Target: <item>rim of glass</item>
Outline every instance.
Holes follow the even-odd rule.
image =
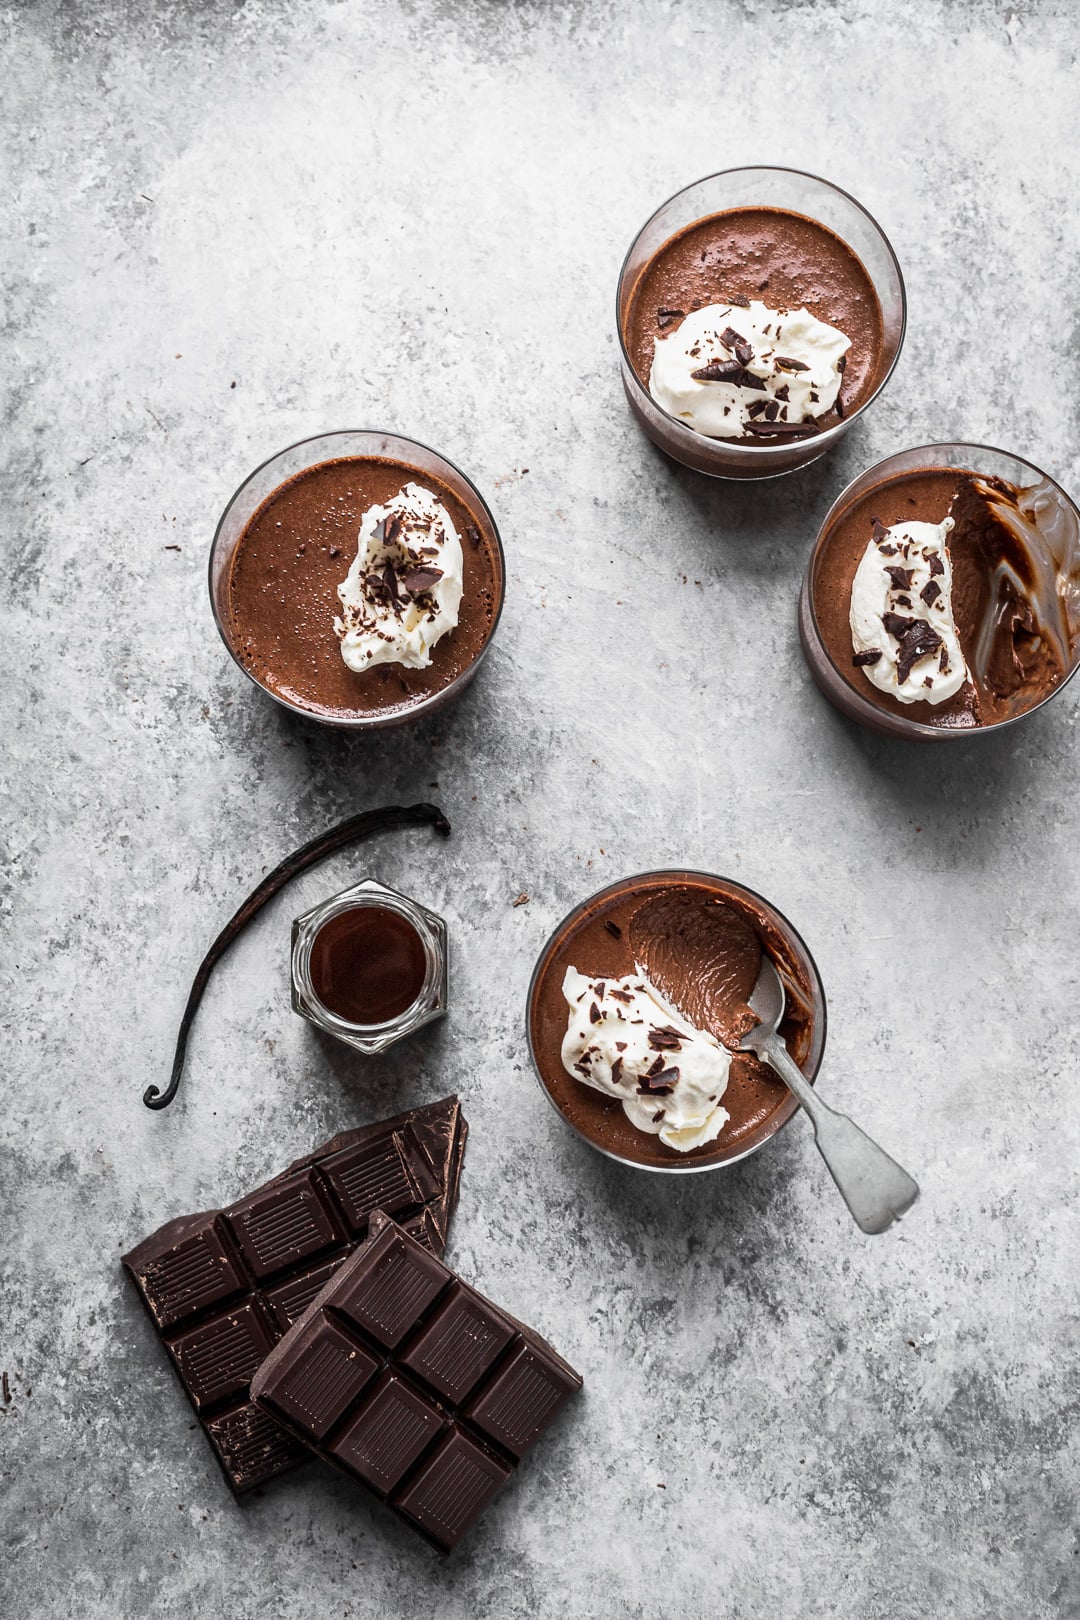
[[[774,1128],[757,1142],[730,1158],[667,1164],[647,1164],[605,1148],[573,1122],[559,1105],[543,1078],[532,1036],[532,1011],[538,980],[557,936],[584,911],[616,890],[654,878],[695,878],[726,885],[759,902],[776,918],[798,943],[807,958],[820,1007],[820,1049],[817,1063],[807,1079],[815,1084],[826,1050],[828,1027],[827,998],[816,962],[801,934],[770,899],[737,880],[714,873],[681,867],[652,869],[618,879],[586,897],[568,911],[550,932],[538,955],[531,974],[525,1009],[526,1038],[535,1080],[549,1104],[563,1123],[594,1150],[612,1161],[651,1173],[685,1176],[730,1168],[761,1150],[783,1130],[799,1110],[799,1104],[793,1093],[788,1092],[789,1110]]]
[[[374,1035],[391,1032],[410,1021],[421,1010],[427,1010],[438,983],[440,969],[436,935],[424,908],[411,898],[384,886],[357,891],[358,886],[332,896],[304,915],[292,951],[292,970],[301,990],[324,1018],[327,1027],[336,1033]],[[414,927],[424,949],[425,973],[423,984],[412,1002],[394,1017],[378,1023],[360,1024],[343,1018],[327,1006],[315,992],[310,973],[310,959],[315,940],[322,929],[333,918],[350,910],[369,909],[373,907],[394,911]]]
[[[738,165],[708,174],[681,188],[659,205],[637,230],[624,256],[616,285],[616,328],[622,360],[636,391],[692,443],[714,443],[728,451],[754,457],[776,457],[781,450],[790,453],[791,445],[753,445],[731,440],[714,439],[695,431],[660,405],[641,382],[627,349],[619,307],[619,297],[632,253],[642,235],[659,213],[688,192],[711,181],[734,175],[762,172],[796,176],[813,182],[843,198],[864,216],[881,240],[897,278],[900,298],[900,327],[895,353],[886,371],[871,394],[854,410],[840,421],[809,440],[795,441],[801,444],[811,443],[823,453],[866,411],[888,384],[902,353],[907,327],[907,299],[906,286],[900,264],[890,240],[877,220],[857,198],[833,182],[811,172],[780,165]]]
[[[210,546],[207,568],[207,580],[213,618],[221,638],[233,662],[255,686],[289,712],[319,723],[348,730],[379,729],[389,724],[383,714],[401,720],[417,717],[442,700],[472,674],[490,647],[501,619],[506,593],[506,558],[498,526],[487,502],[471,478],[442,452],[423,442],[393,430],[358,428],[333,430],[306,436],[277,450],[252,469],[236,487],[219,517]],[[234,505],[248,484],[277,460],[304,446],[337,438],[353,438],[359,436],[388,439],[422,450],[452,470],[471,491],[491,527],[499,560],[500,576],[499,597],[488,636],[476,658],[446,686],[399,710],[360,712],[350,716],[324,714],[291,701],[260,681],[242,662],[233,648],[215,601],[213,582],[214,561],[224,525]],[[322,463],[312,460],[302,471],[308,471]]]
[[[817,617],[813,586],[813,572],[824,541],[833,522],[846,504],[855,485],[888,468],[901,457],[947,452],[951,454],[968,451],[1003,457],[1028,469],[1039,480],[1049,482],[1071,509],[1080,528],[1080,509],[1055,478],[1024,456],[992,445],[970,441],[944,441],[909,447],[873,464],[850,480],[831,505],[823,519],[811,551],[804,582],[810,618],[818,645],[829,666],[843,683],[853,700],[875,724],[879,724],[882,711],[852,685],[832,657],[825,643]],[[916,736],[933,739],[968,740],[981,735],[994,735],[1027,719],[1060,694],[1080,669],[1079,655],[1066,677],[1029,708],[1002,720],[965,728],[934,726],[904,715],[889,715]],[[961,466],[954,466],[957,473],[966,470]]]

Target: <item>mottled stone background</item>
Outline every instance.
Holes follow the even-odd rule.
[[[849,0],[558,3],[53,3],[3,8],[4,536],[5,922],[0,1339],[0,1608],[6,1617],[544,1616],[1042,1620],[1080,1615],[1077,941],[1077,688],[1008,735],[924,752],[872,739],[837,718],[808,683],[793,630],[796,590],[819,519],[846,479],[895,448],[956,435],[1019,449],[1078,489],[1079,14],[1074,4]],[[457,1088],[473,1125],[451,1255],[478,1284],[544,1330],[585,1373],[587,1391],[449,1564],[319,1467],[236,1506],[117,1263],[121,1251],[169,1215],[232,1198],[328,1133]],[[549,928],[588,891],[625,872],[681,862],[733,875],[768,893],[806,935],[829,991],[831,1032],[822,1086],[920,1175],[924,1199],[896,1233],[864,1240],[833,1193],[803,1121],[744,1167],[678,1184],[611,1166],[566,1131],[533,1082],[521,1027],[528,972]],[[909,280],[911,335],[889,393],[840,451],[805,474],[756,488],[715,485],[669,464],[638,435],[622,404],[612,323],[614,281],[626,244],[655,203],[703,172],[758,160],[824,172],[860,197],[890,233]],[[458,708],[403,733],[351,740],[289,719],[248,684],[226,657],[207,608],[205,557],[217,514],[239,479],[276,447],[324,428],[392,426],[445,449],[488,493],[509,552],[507,608],[491,659]],[[453,1016],[380,1063],[329,1047],[288,1010],[286,959],[290,916],[366,870],[412,890],[450,919]],[[266,912],[220,973],[199,1017],[181,1100],[163,1116],[142,1108],[146,1082],[164,1079],[189,975],[220,922],[284,850],[357,807],[422,797],[438,798],[456,826],[449,846],[416,832],[334,860]]]

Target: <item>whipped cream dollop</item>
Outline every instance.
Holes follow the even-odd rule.
[[[878,521],[853,579],[850,607],[850,622],[855,664],[877,688],[904,703],[924,701],[937,705],[954,696],[969,678],[952,611],[953,569],[946,541],[955,523],[950,515],[939,524],[911,520],[887,528]]]
[[[384,505],[372,505],[362,516],[356,557],[338,591],[342,615],[333,622],[345,663],[357,673],[387,662],[421,670],[430,664],[432,647],[457,625],[463,586],[463,556],[459,535],[445,506],[435,495],[417,483],[409,483]]]
[[[686,1022],[664,1000],[644,976],[634,975],[622,978],[589,978],[571,966],[566,971],[562,990],[571,1012],[561,1051],[563,1065],[572,1078],[620,1100],[627,1118],[638,1130],[657,1135],[671,1148],[685,1152],[716,1138],[729,1116],[719,1102],[727,1086],[731,1055],[714,1037]]]
[[[841,331],[817,319],[807,309],[777,310],[756,299],[743,304],[719,303],[689,312],[668,335],[656,337],[648,387],[656,403],[703,435],[715,438],[741,437],[748,432],[782,437],[785,428],[816,420],[836,404],[841,387],[845,358],[852,341]]]

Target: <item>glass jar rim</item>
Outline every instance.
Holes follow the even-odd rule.
[[[292,949],[292,974],[294,983],[318,1010],[327,1027],[336,1033],[377,1036],[391,1032],[410,1019],[419,1008],[429,1003],[437,987],[440,971],[439,953],[441,948],[425,909],[410,897],[381,885],[359,891],[359,884],[330,897],[298,919],[298,933]],[[419,991],[407,1007],[390,1019],[375,1023],[356,1023],[333,1012],[315,991],[310,971],[311,953],[318,935],[331,920],[352,910],[375,909],[391,910],[401,916],[414,928],[423,948],[425,960],[425,976]],[[374,883],[378,881],[367,879],[362,883]]]

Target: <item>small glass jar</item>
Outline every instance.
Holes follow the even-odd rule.
[[[448,959],[447,926],[443,919],[413,899],[371,878],[366,878],[314,907],[293,922],[291,966],[293,1010],[327,1033],[368,1054],[379,1053],[407,1035],[445,1015],[448,1004]],[[417,975],[419,987],[404,1006],[378,1021],[356,1022],[327,1006],[318,991],[318,961],[312,962],[319,935],[327,925],[351,912],[384,912],[402,920],[415,933],[420,959]]]

